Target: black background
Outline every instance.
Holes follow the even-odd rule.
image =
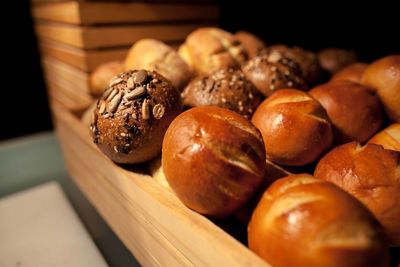
[[[350,2],[322,1],[308,5],[301,0],[294,3],[283,1],[259,1],[246,0],[242,1],[220,1],[221,9],[220,26],[228,31],[247,30],[259,35],[267,44],[282,43],[293,45],[299,45],[315,51],[327,47],[339,47],[357,50],[361,60],[367,62],[389,54],[400,54],[400,12],[393,3],[382,1],[367,3],[359,3],[350,7]],[[3,74],[1,87],[2,99],[1,104],[0,139],[14,137],[51,129],[51,122],[36,42],[30,17],[28,0],[12,0],[3,3],[2,14],[2,45],[3,49],[2,62],[2,70]]]

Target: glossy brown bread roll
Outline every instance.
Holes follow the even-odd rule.
[[[219,69],[224,68],[234,67],[238,68],[242,64],[248,59],[247,53],[239,41],[230,33],[217,28],[199,28],[188,35],[184,44],[179,48],[179,53],[195,71],[198,74],[206,74]]]
[[[370,143],[382,145],[385,149],[389,149],[393,150],[400,151],[400,123],[394,123],[386,128],[379,132],[370,139],[369,142]]]
[[[250,59],[256,56],[260,51],[266,47],[265,43],[259,38],[255,35],[246,31],[239,31],[234,34],[234,37],[240,41],[244,48],[247,52]]]
[[[223,108],[208,106],[191,108],[181,114],[172,122],[165,135],[162,150],[162,164],[165,175],[169,184],[183,203],[190,208],[202,214],[220,217],[231,215],[244,205],[251,198],[263,181],[265,169],[265,153],[261,135],[257,129],[247,120],[238,114]]]
[[[169,81],[155,71],[137,70],[131,70],[120,74],[111,80],[109,89],[105,91],[103,95],[99,100],[93,115],[90,128],[94,142],[109,158],[118,163],[140,163],[154,158],[160,151],[164,134],[171,121],[182,111],[182,107],[179,91],[173,87]]]
[[[247,80],[241,70],[227,69],[220,69],[208,75],[203,75],[198,77],[191,81],[187,87],[183,90],[182,97],[184,106],[190,107],[211,105],[229,109],[238,113],[249,119],[258,106],[261,102],[263,98],[262,94],[256,89],[251,82]]]
[[[364,73],[361,82],[367,86],[373,88],[378,96],[381,100],[386,111],[388,115],[393,121],[400,122],[400,55],[392,55],[378,60],[370,64]]]
[[[287,88],[302,89],[306,89],[307,86],[304,80],[301,68],[296,62],[285,56],[280,52],[276,51],[270,53],[263,53],[248,61],[242,68],[243,71],[247,79],[251,81],[255,86],[264,96],[268,96],[277,90]]]
[[[340,146],[334,149],[322,158],[315,169],[315,177],[334,183],[360,200],[364,205],[368,207],[385,229],[387,236],[393,245],[400,245],[400,160],[400,153],[396,151],[387,150],[378,145],[370,144],[363,146],[356,142],[352,142]]]
[[[301,166],[312,162],[318,158],[332,143],[332,130],[325,111],[321,105],[307,93],[298,90],[288,89],[284,89],[276,92],[260,104],[252,118],[253,124],[261,131],[263,138],[268,159],[279,164],[291,166]]]
[[[173,48],[157,40],[151,39],[142,39],[134,44],[130,49],[124,63],[126,70],[133,69],[139,69],[154,70],[169,80],[180,92],[187,84],[193,76],[191,68],[179,55]]]
[[[336,48],[327,48],[320,51],[319,51],[317,55],[320,66],[326,71],[331,74],[334,74],[345,67],[357,61],[357,55],[354,51]]]
[[[92,96],[99,97],[103,94],[104,90],[108,88],[109,83],[112,78],[123,71],[124,70],[124,66],[122,62],[120,61],[112,61],[100,65],[95,69],[93,71],[90,75],[89,81],[90,85],[89,87],[90,89],[90,93]]]
[[[389,266],[389,251],[382,234],[380,225],[373,216],[359,201],[336,186],[332,184],[305,174],[299,174],[280,179],[267,189],[258,204],[252,216],[248,229],[248,238],[249,248],[273,266],[278,267],[294,266],[299,267],[338,267],[380,267]]]
[[[347,66],[340,70],[336,73],[334,75],[331,79],[331,81],[340,81],[338,80],[345,81],[349,81],[359,83],[361,83],[361,79],[365,70],[368,66],[368,64],[364,63],[354,63]]]
[[[347,81],[334,81],[318,86],[309,91],[309,94],[317,100],[326,110],[333,127],[334,141],[339,144],[352,141],[365,142],[375,133],[380,129],[382,122],[382,108],[379,99],[367,88],[359,84]]]

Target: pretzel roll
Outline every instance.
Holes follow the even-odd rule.
[[[331,79],[331,81],[336,81],[340,80],[345,81],[350,81],[358,83],[362,82],[361,81],[361,79],[365,70],[368,66],[368,64],[364,63],[353,63],[344,68],[336,73]]]
[[[372,143],[381,145],[386,149],[400,151],[400,124],[398,123],[394,123],[388,127],[383,130],[379,132],[369,140],[369,143]]]

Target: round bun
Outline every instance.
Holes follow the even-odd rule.
[[[198,74],[207,74],[219,69],[233,67],[240,67],[248,58],[247,52],[241,44],[232,34],[217,28],[199,28],[188,35],[184,44],[179,50],[180,55],[187,61]]]
[[[125,61],[125,70],[136,69],[140,69],[153,70],[164,76],[166,78],[179,90],[183,89],[191,79],[193,75],[191,68],[179,55],[177,51],[162,42],[152,39],[142,39],[134,44],[129,51]]]
[[[308,84],[315,84],[319,82],[322,76],[322,70],[318,62],[317,56],[314,52],[297,47],[289,47],[285,45],[275,45],[261,51],[260,54],[270,54],[274,52],[280,52],[283,56],[288,58],[296,62],[299,66],[302,72],[303,76],[305,80]]]
[[[137,70],[131,70],[120,74],[112,79],[110,83],[110,88],[105,91],[102,97],[98,102],[94,114],[90,128],[94,141],[97,145],[109,158],[118,163],[140,163],[154,158],[160,151],[164,134],[171,121],[182,111],[182,107],[179,91],[173,87],[169,81],[155,71]]]
[[[190,208],[202,214],[220,217],[231,215],[245,204],[254,194],[263,181],[265,169],[265,153],[261,135],[257,129],[247,120],[238,114],[223,108],[208,106],[191,108],[181,114],[172,122],[165,135],[162,150],[162,164],[165,175],[169,184],[183,203]]]
[[[222,69],[207,75],[200,76],[190,82],[183,92],[182,95],[184,106],[190,107],[211,105],[226,108],[236,112],[250,119],[253,113],[261,102],[263,98],[262,94],[245,78],[241,70],[227,69]]]
[[[118,61],[112,61],[100,65],[90,74],[89,81],[90,94],[95,97],[99,97],[103,94],[104,90],[108,88],[109,83],[112,78],[118,74],[124,71],[124,66],[122,62]]]
[[[367,88],[359,84],[345,81],[337,81],[324,84],[316,87],[308,92],[312,96],[324,107],[333,126],[334,138],[335,143],[343,143],[353,141],[363,142],[368,140],[371,136],[379,130],[381,126],[383,118],[379,99]]]
[[[381,146],[373,144],[369,144],[362,146],[358,143],[352,142],[340,146],[334,149],[322,158],[315,169],[315,177],[334,183],[360,200],[373,213],[383,226],[389,239],[393,245],[400,245],[400,160],[400,153],[396,151],[386,150]]]
[[[355,52],[353,51],[343,49],[335,48],[328,48],[318,52],[317,56],[320,66],[326,71],[331,74],[335,74],[336,72],[353,63],[357,62],[357,56]]]
[[[369,65],[365,71],[362,78],[362,83],[374,89],[381,100],[389,117],[396,122],[400,122],[400,55],[393,55],[378,60]]]
[[[265,96],[271,95],[274,91],[285,88],[306,89],[306,84],[303,78],[302,72],[298,64],[278,51],[274,51],[272,54],[264,53],[257,56],[247,62],[242,69],[247,79],[251,81],[260,92]]]
[[[334,185],[315,178],[307,174],[299,174],[280,179],[267,189],[258,204],[252,216],[248,229],[248,238],[249,248],[273,266],[278,267],[294,266],[301,267],[327,266],[356,267],[382,267],[389,266],[389,251],[387,247],[379,224],[369,211],[356,199]]]
[[[265,43],[259,38],[253,34],[246,31],[239,31],[234,34],[234,37],[241,42],[248,54],[250,59],[256,56],[260,51],[266,47]]]
[[[365,70],[368,66],[368,64],[362,63],[353,63],[342,69],[336,73],[334,75],[331,79],[331,81],[349,81],[357,83],[360,83],[361,81],[362,76]]]
[[[369,143],[372,143],[381,145],[386,149],[400,151],[400,123],[394,123],[388,127],[378,133],[370,139]]]
[[[291,166],[301,166],[312,162],[318,158],[324,151],[330,147],[333,138],[331,126],[325,111],[321,105],[307,93],[297,90],[289,89],[285,89],[276,92],[268,98],[262,102],[255,112],[252,118],[253,124],[261,131],[263,138],[268,159],[279,164]]]

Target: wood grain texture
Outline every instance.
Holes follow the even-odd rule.
[[[213,26],[217,26],[214,24],[164,24],[111,26],[97,27],[82,27],[63,24],[39,22],[35,24],[35,30],[39,40],[50,40],[80,48],[90,49],[129,46],[138,40],[145,38],[153,38],[165,42],[172,42],[184,40],[189,33],[200,27]]]
[[[56,118],[56,128],[62,147],[69,172],[84,193],[129,249],[144,266],[270,266],[206,218],[188,209],[179,201],[175,195],[164,188],[148,175],[140,173],[140,169],[129,171],[120,167],[112,162],[98,150],[89,137],[89,130],[73,115],[58,105],[53,105],[53,113]]]
[[[204,5],[182,4],[158,4],[154,3],[106,2],[61,2],[59,3],[51,3],[33,6],[31,11],[32,15],[35,20],[45,20],[80,25],[107,24],[145,22],[189,21],[216,21],[219,16],[219,9],[217,5],[203,4]]]

